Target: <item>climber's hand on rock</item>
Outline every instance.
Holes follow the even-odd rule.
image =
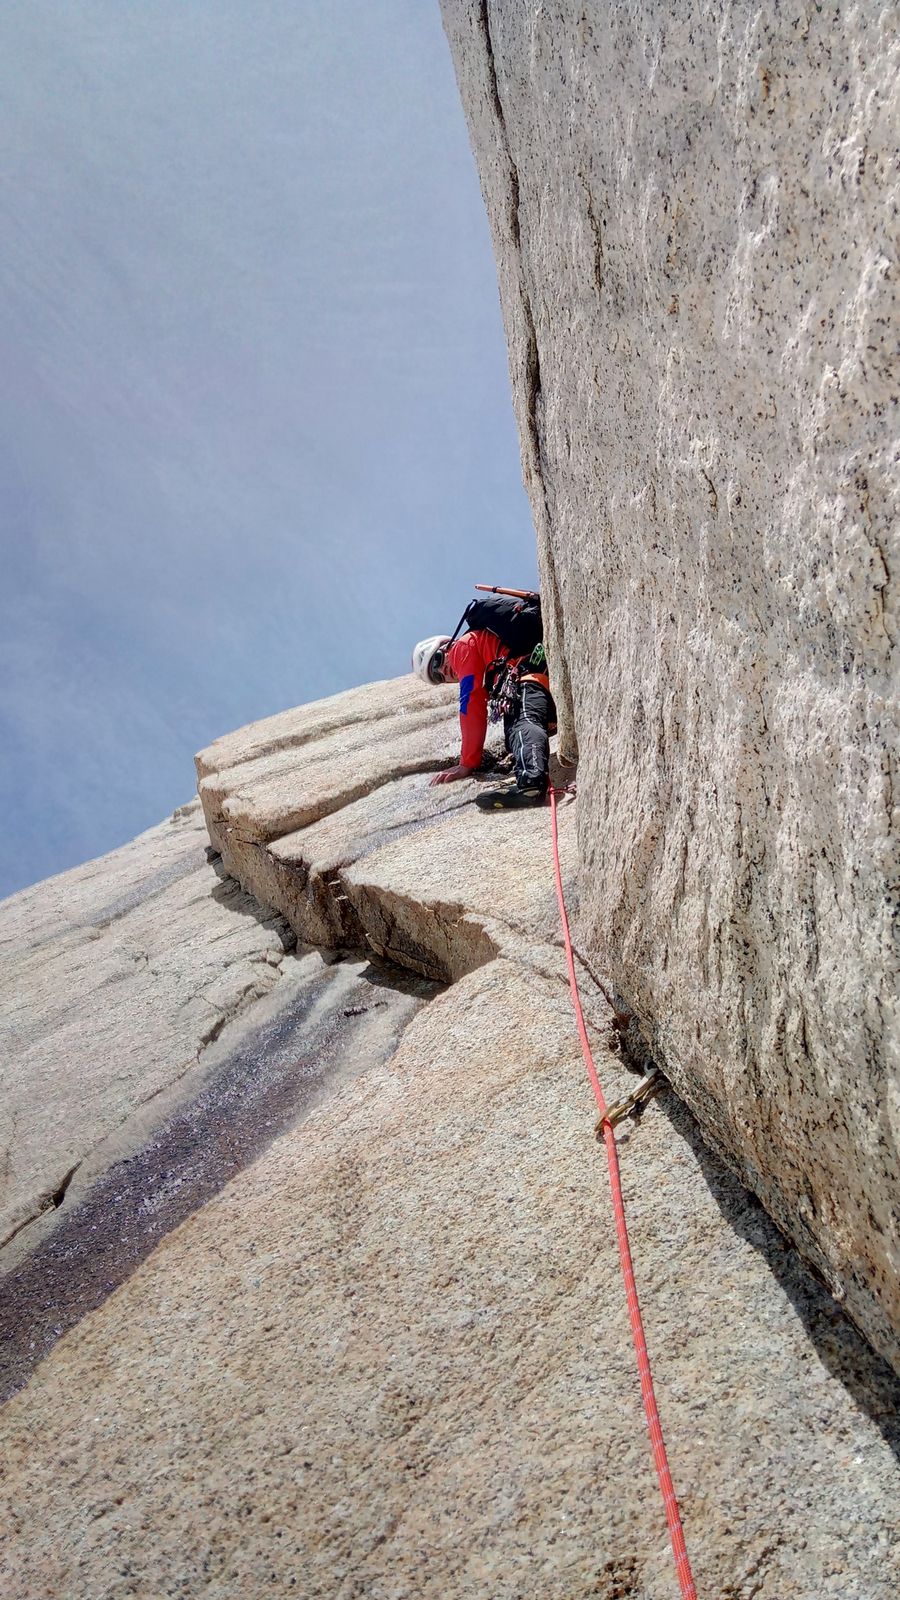
[[[435,773],[429,781],[429,786],[455,781],[469,777],[474,769],[464,765],[457,765]]]

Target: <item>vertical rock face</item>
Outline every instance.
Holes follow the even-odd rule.
[[[563,740],[580,751],[581,937],[596,950],[712,1139],[739,1169],[882,1351],[898,1361],[898,1138],[900,1126],[891,912],[898,865],[893,814],[898,619],[892,517],[900,484],[896,347],[898,50],[892,5],[735,6],[469,3],[443,0],[443,11],[493,230],[526,481],[534,508]]]

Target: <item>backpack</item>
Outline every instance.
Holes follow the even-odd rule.
[[[535,594],[519,598],[497,593],[476,598],[469,602],[453,634],[452,643],[464,628],[468,631],[487,629],[494,633],[513,658],[530,656],[543,637],[540,595]]]

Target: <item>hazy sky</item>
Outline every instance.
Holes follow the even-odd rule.
[[[523,491],[490,239],[436,0],[12,0],[0,8],[0,790],[0,895],[113,847],[164,816],[194,792],[193,751],[238,724],[363,681],[405,671],[414,639],[455,625],[474,581],[535,582],[534,537]]]

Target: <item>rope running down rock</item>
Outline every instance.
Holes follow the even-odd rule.
[[[657,1406],[633,1268],[625,1215],[615,1134],[591,1050],[577,984],[569,923],[565,904],[560,863],[557,812],[558,791],[551,785],[549,792],[555,878],[570,986],[584,1061],[598,1106],[607,1156],[620,1259],[645,1411],[659,1484],[661,1489],[677,1573],[683,1600],[696,1600],[696,1591],[685,1542],[678,1504],[672,1480]]]

